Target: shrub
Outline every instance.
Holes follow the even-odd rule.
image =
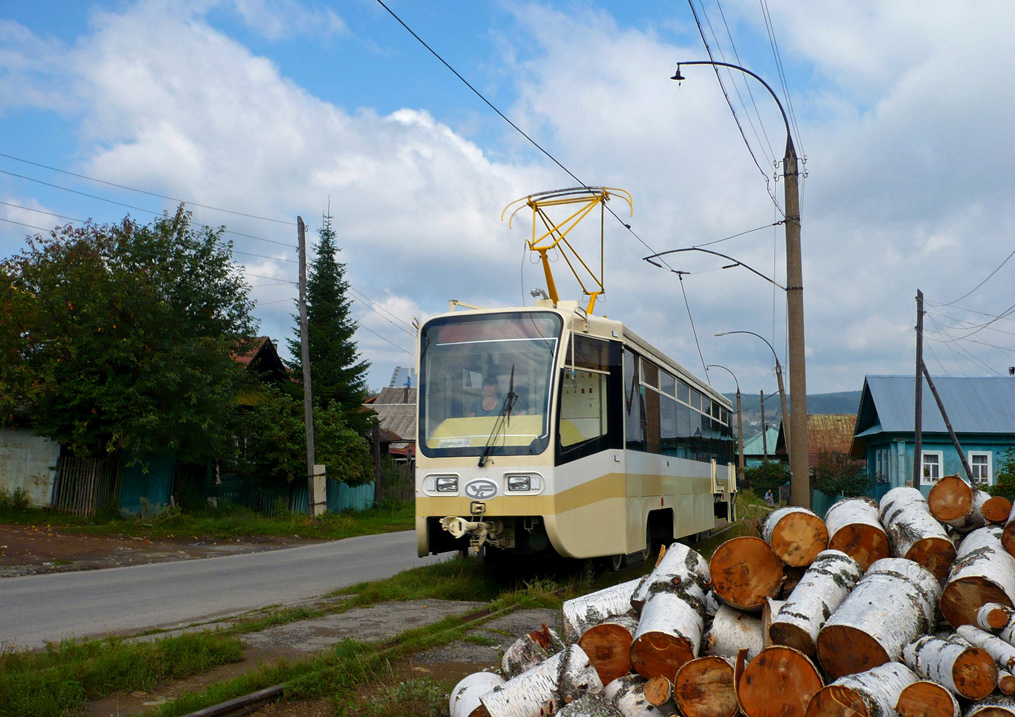
[[[1005,497],[1011,500],[1015,501],[1015,447],[1009,447],[1002,455],[999,468],[995,476],[995,484],[986,489],[992,495]]]
[[[0,486],[0,515],[24,513],[29,508],[31,504],[26,491],[20,486],[16,488],[11,492],[4,486]]]
[[[812,487],[830,496],[840,495],[850,497],[865,495],[869,485],[869,479],[865,469],[865,462],[841,453],[821,452],[813,473]]]
[[[745,486],[753,489],[756,494],[762,494],[768,490],[775,490],[780,486],[788,484],[791,476],[789,469],[785,464],[775,461],[766,461],[758,466],[746,468],[744,472],[744,482]]]

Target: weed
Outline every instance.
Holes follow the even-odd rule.
[[[441,717],[447,714],[449,696],[442,685],[433,679],[413,679],[393,686],[383,688],[377,696],[354,706],[346,705],[336,705],[336,714],[340,717],[351,717],[356,714],[365,717],[402,717],[407,714],[422,717]]]
[[[16,487],[11,493],[6,486],[0,486],[0,516],[4,517],[17,515],[27,513],[31,503],[27,493],[22,486]]]

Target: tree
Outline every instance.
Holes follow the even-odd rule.
[[[311,382],[314,401],[326,409],[337,403],[348,427],[364,435],[371,426],[371,413],[363,410],[363,403],[366,396],[366,377],[370,364],[360,358],[354,337],[357,326],[350,313],[351,301],[347,294],[349,286],[345,278],[345,265],[336,260],[338,249],[331,215],[324,214],[315,256],[311,264],[307,284],[307,313],[309,356],[311,367]],[[294,339],[289,340],[290,351],[295,358],[291,366],[298,373],[302,372],[301,353],[301,330],[297,319]]]
[[[829,452],[821,452],[815,466],[812,487],[830,496],[836,496],[840,495],[850,497],[865,495],[869,481],[865,468],[864,461],[853,458],[846,454]]]
[[[245,372],[232,357],[256,331],[247,286],[231,257],[231,244],[221,242],[221,230],[194,229],[182,204],[174,214],[166,213],[149,225],[140,225],[128,217],[118,224],[57,228],[47,237],[28,237],[26,250],[2,263],[3,290],[0,294],[0,335],[6,343],[0,385],[18,395],[16,399],[37,432],[67,445],[78,455],[99,457],[120,451],[173,451],[181,460],[213,457],[228,442],[228,415],[234,410],[238,384]]]
[[[745,468],[744,475],[744,483],[759,495],[770,489],[774,490],[781,486],[789,483],[791,477],[788,467],[783,463],[776,461],[764,461],[761,465]]]
[[[999,496],[1003,496],[1011,500],[1015,500],[1015,447],[1010,447],[1006,449],[1002,455],[999,468],[995,475],[995,484],[986,489],[992,495]]]

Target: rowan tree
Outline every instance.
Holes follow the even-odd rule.
[[[183,460],[214,457],[228,441],[228,415],[235,410],[237,387],[245,371],[232,357],[256,331],[248,287],[231,256],[232,246],[221,239],[222,230],[193,228],[190,215],[182,205],[172,214],[167,213],[145,226],[127,217],[120,224],[68,226],[27,239],[27,249],[2,263],[3,290],[0,294],[0,335],[5,343],[5,359],[0,367],[0,386],[14,392],[7,405],[17,404],[37,432],[69,446],[76,454],[97,457],[120,451],[172,451]]]

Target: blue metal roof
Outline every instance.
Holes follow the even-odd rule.
[[[952,426],[957,434],[1015,434],[1015,378],[1003,377],[943,377],[933,379]],[[914,432],[915,376],[867,376],[865,381],[855,433],[856,436],[869,435],[879,426],[882,433],[910,433]],[[931,433],[946,433],[947,429],[933,395],[924,379],[922,402],[922,430]]]
[[[744,456],[755,455],[762,456],[764,445],[762,437],[762,433],[759,433],[744,441]],[[767,429],[766,438],[768,455],[775,456],[776,443],[779,433],[778,429],[774,428]]]

